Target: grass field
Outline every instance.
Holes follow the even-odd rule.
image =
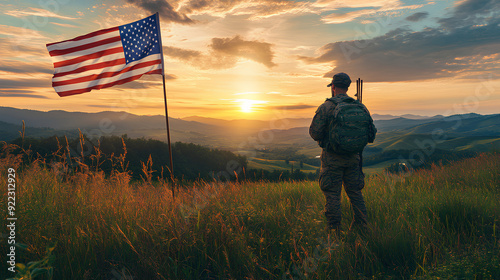
[[[343,195],[343,224],[340,236],[329,235],[322,214],[324,199],[317,182],[198,183],[193,187],[179,190],[174,201],[166,183],[131,182],[128,175],[117,171],[108,179],[100,172],[85,170],[67,176],[36,163],[23,167],[15,156],[0,159],[0,175],[6,179],[8,168],[16,168],[16,214],[18,225],[16,229],[16,241],[25,245],[16,246],[17,278],[30,279],[29,275],[40,273],[39,279],[47,279],[50,271],[55,279],[500,279],[499,215],[500,211],[500,158],[498,153],[489,153],[444,167],[435,166],[432,170],[424,170],[402,176],[380,174],[369,177],[364,191],[369,216],[370,228],[366,230],[350,228],[352,211]],[[2,180],[3,187],[0,208],[7,209],[6,180]],[[16,275],[8,271],[5,260],[0,266],[2,279]],[[7,239],[2,237],[0,247],[3,253],[8,251]],[[29,267],[21,265],[38,260]]]

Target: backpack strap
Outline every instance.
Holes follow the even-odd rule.
[[[339,101],[338,103],[338,100],[335,100],[334,97],[330,97],[332,98],[327,98],[326,101],[328,101],[332,102],[335,106],[338,105]]]

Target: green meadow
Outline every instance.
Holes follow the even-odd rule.
[[[477,157],[408,174],[393,175],[381,173],[369,176],[364,190],[370,222],[369,229],[351,228],[352,210],[344,193],[342,199],[343,223],[340,235],[333,235],[326,231],[326,223],[322,213],[324,199],[317,182],[306,181],[268,182],[194,182],[191,186],[178,189],[173,199],[168,181],[158,180],[133,181],[125,170],[114,170],[109,177],[97,168],[82,166],[70,174],[61,172],[61,166],[51,166],[36,160],[28,165],[21,164],[20,156],[8,155],[0,159],[0,178],[7,178],[8,168],[16,168],[16,243],[17,273],[8,272],[6,261],[0,265],[2,278],[31,279],[500,279],[500,241],[499,237],[500,191],[500,158],[498,153],[484,153]],[[2,179],[3,190],[0,205],[6,221],[7,198],[6,180]],[[2,252],[7,252],[9,248],[4,234],[0,246]]]

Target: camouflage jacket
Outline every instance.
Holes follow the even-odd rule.
[[[329,124],[331,119],[333,115],[333,112],[336,106],[334,103],[326,99],[326,101],[321,105],[317,109],[310,126],[309,131],[310,136],[316,141],[318,142],[319,146],[323,148],[323,149],[327,149],[328,139],[328,134]],[[347,98],[351,98],[346,94],[340,94],[335,96],[341,100]],[[365,110],[369,113],[369,112],[365,106]]]

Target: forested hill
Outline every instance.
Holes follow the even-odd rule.
[[[47,163],[63,161],[69,172],[76,169],[87,168],[93,170],[102,170],[108,175],[114,170],[122,172],[127,172],[135,179],[146,179],[149,175],[151,179],[166,178],[170,176],[168,171],[169,159],[168,145],[161,141],[141,138],[135,139],[125,137],[112,136],[102,137],[96,141],[85,138],[82,143],[78,138],[68,139],[68,144],[65,137],[52,136],[47,138],[18,138],[10,142],[20,147],[13,152],[25,154],[24,160],[29,162],[39,158]],[[211,180],[215,179],[227,180],[235,177],[235,173],[247,168],[247,161],[245,157],[236,155],[232,152],[204,147],[199,145],[177,142],[172,145],[172,153],[174,164],[174,177],[180,180],[193,180],[198,179]],[[3,146],[7,143],[0,143],[0,155]]]

